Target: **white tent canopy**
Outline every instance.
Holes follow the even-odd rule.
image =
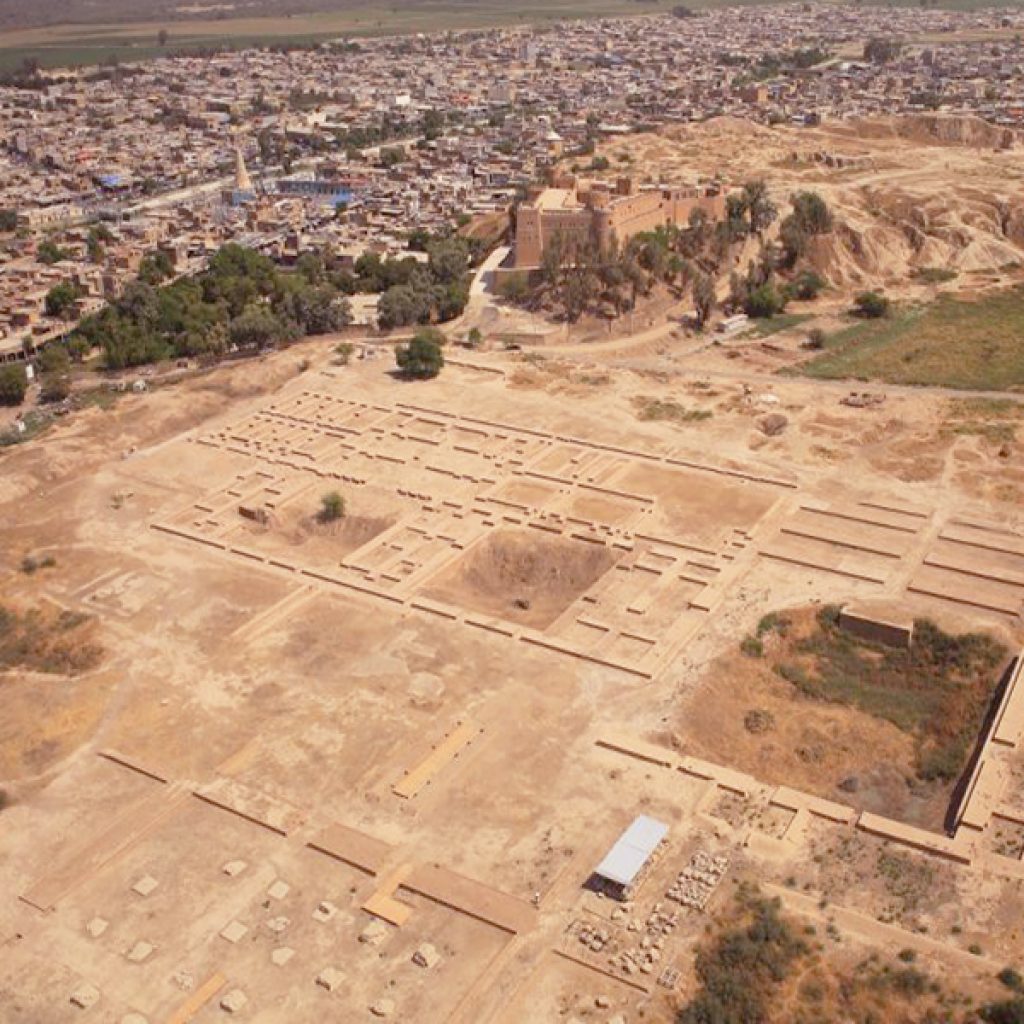
[[[630,885],[668,832],[668,826],[650,817],[641,815],[636,818],[620,837],[595,870],[597,875],[622,886]]]

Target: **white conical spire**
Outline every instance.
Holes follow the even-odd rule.
[[[237,192],[244,193],[253,192],[253,187],[252,182],[245,164],[243,153],[240,145],[235,145],[235,188]]]

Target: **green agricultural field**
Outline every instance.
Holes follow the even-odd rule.
[[[334,38],[477,29],[530,24],[542,27],[563,20],[665,13],[680,0],[523,0],[510,4],[495,0],[405,0],[385,5],[373,0],[308,0],[309,7],[331,7],[327,10],[286,10],[304,3],[282,4],[275,0],[248,6],[246,16],[226,16],[223,9],[208,17],[182,17],[179,8],[153,0],[141,3],[134,0],[44,0],[38,10],[0,12],[0,72],[14,68],[30,57],[46,67],[94,64],[114,58],[123,61],[146,59],[184,47],[242,47],[275,44],[310,44]],[[694,10],[784,2],[780,0],[690,0],[685,4]],[[990,5],[991,0],[940,0],[938,7],[967,10]],[[883,6],[916,6],[919,0],[879,0]],[[167,44],[161,47],[156,39],[161,28],[168,32]],[[1012,7],[1024,0],[1011,0]]]
[[[875,380],[896,384],[934,386],[983,390],[1024,391],[1024,288],[1016,288],[969,301],[944,295],[929,306],[897,310],[884,319],[862,321],[830,335],[824,351],[798,368],[797,372],[817,378]]]
[[[484,29],[505,25],[534,24],[541,27],[561,20],[664,13],[678,0],[551,0],[547,3],[530,0],[511,5],[492,0],[477,0],[469,3],[458,0],[423,0],[411,3],[384,5],[367,0],[355,0],[339,10],[278,16],[154,21],[126,21],[17,29],[0,32],[0,69],[16,67],[27,57],[37,58],[44,67],[95,63],[115,57],[123,62],[156,56],[180,48],[224,46],[237,47],[289,43],[307,44],[338,38],[453,30]],[[158,33],[162,28],[169,34],[165,47],[158,46]]]

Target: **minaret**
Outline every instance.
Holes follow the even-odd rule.
[[[241,147],[240,145],[235,145],[235,187],[236,193],[253,193],[253,188],[252,182],[246,167]]]

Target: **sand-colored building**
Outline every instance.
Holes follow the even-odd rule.
[[[556,178],[551,186],[535,190],[518,208],[516,214],[514,264],[515,268],[533,268],[541,264],[545,247],[557,235],[567,242],[605,248],[614,237],[620,245],[636,234],[669,224],[686,225],[694,208],[704,208],[713,219],[724,215],[725,200],[721,190],[696,187],[637,186],[632,178],[619,178],[614,187],[602,182],[579,183],[573,176]]]

